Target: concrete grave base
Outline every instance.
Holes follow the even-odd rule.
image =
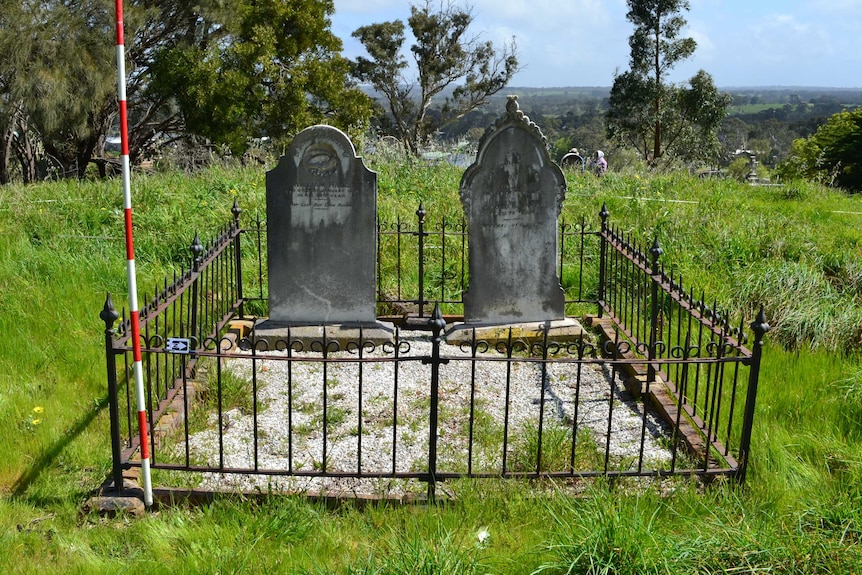
[[[126,515],[134,517],[143,517],[145,514],[145,506],[143,501],[137,497],[123,496],[100,496],[89,499],[84,508],[85,513],[98,513],[99,516],[114,517],[120,515]]]
[[[492,343],[507,341],[511,332],[511,339],[531,342],[540,342],[544,340],[546,330],[549,341],[563,342],[576,341],[584,334],[584,330],[579,321],[573,318],[535,322],[500,324],[456,323],[446,330],[445,337],[447,343],[455,345],[469,343],[473,341],[475,329],[475,340]]]
[[[108,482],[101,487],[98,494],[88,499],[83,508],[84,513],[97,513],[101,516],[112,517],[120,515],[126,515],[134,517],[143,517],[145,513],[144,496],[143,490],[135,479],[124,477],[122,490],[118,492],[115,487],[113,482]]]
[[[377,345],[393,342],[395,329],[392,323],[378,321],[320,325],[306,325],[278,322],[265,319],[257,322],[253,329],[253,339],[266,341],[269,349],[279,348],[289,343],[300,342],[306,349],[314,342],[336,342],[342,349],[350,343],[358,344],[360,340]]]

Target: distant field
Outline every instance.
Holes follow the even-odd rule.
[[[784,104],[772,103],[768,103],[766,104],[749,104],[737,106],[731,106],[729,110],[730,115],[753,114],[771,109],[781,109]]]

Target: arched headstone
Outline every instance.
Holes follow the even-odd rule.
[[[377,176],[356,155],[353,144],[344,133],[334,127],[317,125],[305,129],[296,136],[275,168],[266,174],[267,238],[269,300],[269,319],[263,330],[280,325],[341,325],[380,327],[376,320],[376,210]]]
[[[560,166],[563,168],[570,168],[581,171],[585,169],[584,159],[580,154],[577,148],[573,148],[560,159]]]

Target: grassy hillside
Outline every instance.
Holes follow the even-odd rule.
[[[452,485],[460,501],[440,508],[332,510],[293,497],[258,503],[226,499],[202,508],[170,508],[137,521],[79,515],[81,504],[106,475],[110,465],[104,365],[104,325],[98,317],[108,290],[122,306],[126,287],[120,182],[66,182],[0,189],[0,562],[22,573],[217,572],[394,573],[667,573],[692,572],[853,573],[862,565],[862,372],[858,362],[862,333],[862,200],[809,184],[755,188],[728,181],[612,173],[601,180],[571,173],[563,217],[570,221],[583,217],[597,225],[602,202],[609,206],[611,222],[646,245],[656,236],[665,251],[664,264],[726,307],[765,305],[771,325],[757,410],[748,488],[716,485],[703,492],[694,485],[677,486],[675,493],[595,485],[583,499],[533,493],[529,484],[467,481]],[[188,246],[197,231],[204,238],[228,219],[235,198],[248,217],[264,209],[263,170],[214,170],[192,177],[168,174],[133,178],[138,287],[141,297],[189,262]],[[413,218],[420,199],[431,217],[458,217],[459,168],[416,164],[387,156],[367,160],[379,173],[379,209],[385,218]]]

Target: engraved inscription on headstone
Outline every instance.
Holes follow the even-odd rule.
[[[296,324],[362,323],[376,321],[376,173],[365,167],[347,136],[336,128],[320,125],[307,128],[298,134],[276,167],[267,173],[266,185],[268,248],[268,265],[270,322]]]
[[[565,179],[559,167],[550,160],[546,141],[539,128],[520,111],[515,97],[510,95],[506,113],[482,138],[475,163],[467,169],[461,180],[460,194],[469,228],[469,287],[464,296],[465,322],[469,324],[496,324],[559,320],[565,318],[564,295],[557,272],[557,224],[565,194]]]

